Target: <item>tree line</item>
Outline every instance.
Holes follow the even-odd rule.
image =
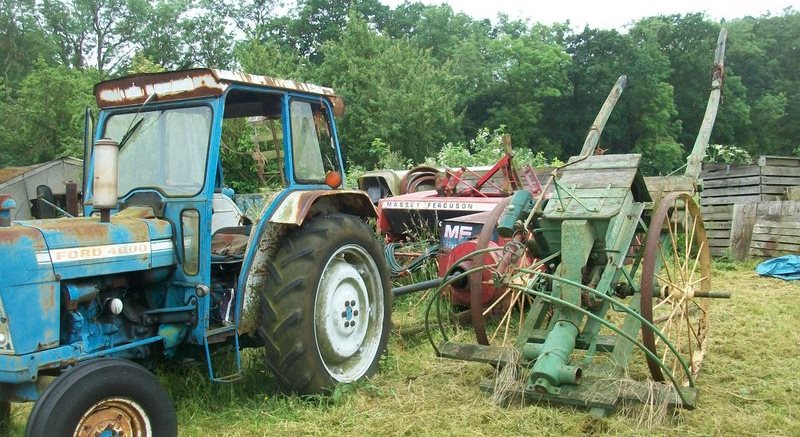
[[[618,75],[626,74],[629,82],[599,144],[615,153],[638,152],[644,154],[647,173],[665,173],[682,165],[702,119],[708,93],[713,52],[720,27],[729,29],[723,100],[711,143],[738,147],[753,154],[799,155],[796,138],[800,138],[800,52],[800,12],[788,8],[778,15],[741,18],[722,23],[699,14],[646,17],[630,24],[625,31],[585,28],[576,32],[566,23],[546,25],[499,15],[496,20],[474,19],[447,6],[407,2],[392,9],[376,0],[300,0],[287,6],[275,0],[0,0],[0,166],[30,164],[69,154],[81,156],[84,108],[93,105],[92,86],[100,80],[133,73],[206,66],[308,81],[333,87],[347,101],[347,112],[337,123],[347,159],[368,169],[385,163],[386,155],[398,163],[419,163],[436,154],[447,144],[474,147],[476,134],[488,130],[510,133],[515,146],[561,160],[578,152],[593,118]],[[243,152],[228,156],[240,160],[241,179],[253,165]],[[246,152],[251,145],[245,136],[233,146],[234,151]]]

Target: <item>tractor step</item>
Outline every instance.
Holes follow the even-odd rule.
[[[657,408],[666,407],[670,409],[684,408],[690,410],[695,409],[697,397],[697,389],[692,387],[684,387],[679,390],[688,403],[682,402],[677,390],[673,386],[652,381],[639,382],[627,379],[612,379],[600,377],[586,377],[577,385],[564,385],[560,387],[560,393],[556,395],[537,392],[533,388],[518,381],[511,382],[483,379],[480,384],[481,390],[491,395],[503,405],[517,404],[543,403],[572,406],[589,409],[594,416],[605,417],[625,405],[642,404]]]
[[[210,379],[215,382],[224,383],[234,382],[242,379],[243,375],[239,342],[238,327],[235,325],[230,325],[206,331],[203,342]],[[218,354],[223,355],[223,359],[229,359],[231,354],[233,354],[234,368],[231,372],[221,376],[217,376],[215,372],[214,358],[209,345],[222,336],[231,336],[234,338],[233,351],[227,354]],[[220,366],[216,366],[218,370]],[[233,334],[228,333],[233,332]]]

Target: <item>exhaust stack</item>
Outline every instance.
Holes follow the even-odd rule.
[[[97,141],[94,146],[93,179],[93,206],[101,211],[101,222],[106,223],[110,221],[110,210],[117,208],[118,188],[118,160],[119,144],[113,140],[108,138],[104,138]]]

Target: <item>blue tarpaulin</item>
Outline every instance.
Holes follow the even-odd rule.
[[[800,280],[800,256],[796,255],[787,255],[780,257],[771,259],[759,264],[756,268],[757,273],[763,276],[770,276],[786,280]]]

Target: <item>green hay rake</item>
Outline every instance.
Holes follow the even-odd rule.
[[[485,226],[477,242],[477,250],[454,264],[430,302],[425,316],[429,339],[440,357],[488,363],[514,372],[500,372],[497,379],[483,381],[482,387],[507,400],[520,397],[530,401],[589,407],[596,415],[606,415],[628,401],[694,409],[698,395],[694,382],[708,348],[709,299],[730,297],[729,293],[712,291],[710,253],[700,210],[694,199],[700,166],[716,116],[721,91],[726,33],[723,29],[717,43],[711,93],[701,128],[683,175],[644,179],[639,170],[640,154],[594,155],[602,130],[625,85],[626,77],[620,77],[599,113],[579,154],[553,172],[543,193],[535,199],[526,191],[519,191],[499,205],[487,222],[498,226]],[[456,319],[471,319],[477,342],[463,342],[453,335],[445,307],[446,286],[456,281],[468,281],[473,304]],[[482,306],[479,295],[487,277],[498,290],[496,301]],[[495,229],[505,244],[489,244]],[[522,377],[503,381],[503,373],[513,373]]]

